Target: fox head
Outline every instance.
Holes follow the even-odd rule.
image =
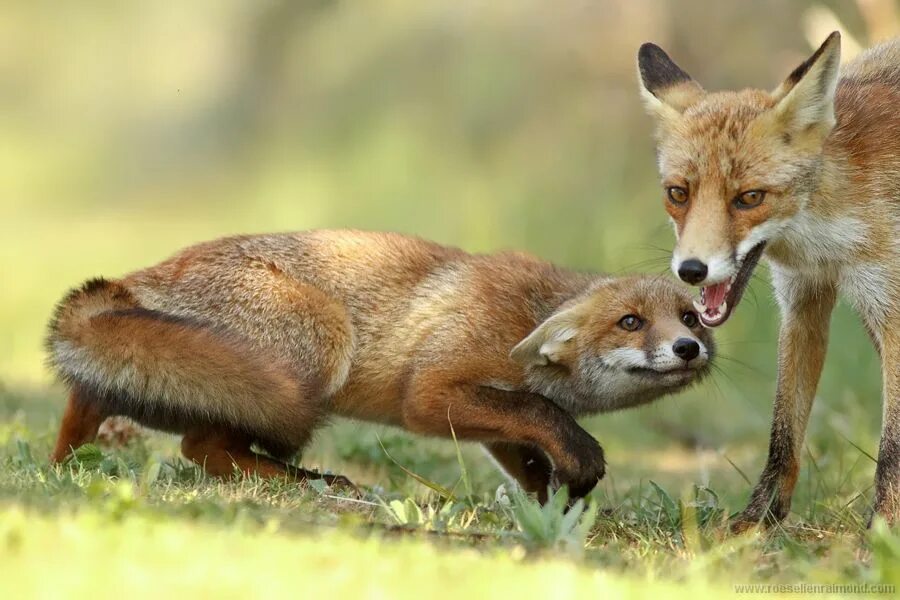
[[[767,243],[774,241],[802,213],[821,176],[824,143],[835,124],[834,98],[840,60],[840,34],[834,31],[808,60],[802,63],[772,92],[757,90],[707,92],[655,44],[645,43],[638,52],[638,70],[644,104],[657,123],[658,164],[662,179],[665,206],[675,228],[677,241],[672,258],[672,270],[685,282],[702,287],[700,299],[695,305],[705,326],[716,326],[725,322],[738,302]]]
[[[637,276],[603,280],[578,297],[565,304],[540,324],[511,351],[510,357],[525,368],[526,378],[535,392],[567,404],[565,408],[576,414],[607,411],[647,402],[697,381],[708,371],[714,351],[711,332],[702,327],[686,290],[666,278]]]

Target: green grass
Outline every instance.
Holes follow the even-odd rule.
[[[93,276],[113,277],[157,262],[188,244],[229,234],[336,227],[402,231],[474,251],[518,248],[570,267],[607,271],[667,272],[673,239],[661,203],[651,126],[636,92],[634,53],[642,41],[659,41],[710,89],[775,84],[812,51],[803,42],[804,12],[817,0],[713,3],[690,0],[625,10],[625,3],[483,3],[474,11],[457,3],[207,2],[84,4],[67,11],[56,3],[10,2],[0,4],[0,29],[6,42],[0,72],[0,177],[0,596],[160,596],[164,588],[182,596],[308,595],[363,596],[443,595],[720,597],[742,583],[898,583],[898,534],[866,529],[881,415],[880,362],[856,316],[843,305],[834,315],[827,363],[811,418],[792,514],[782,528],[741,538],[726,535],[726,518],[742,507],[765,460],[776,366],[777,309],[764,281],[755,281],[740,309],[718,334],[718,369],[714,379],[673,399],[585,422],[607,451],[608,474],[578,518],[530,504],[512,492],[476,446],[411,437],[395,430],[341,421],[320,432],[302,464],[343,473],[369,490],[361,501],[285,482],[213,481],[179,459],[177,440],[154,433],[128,446],[81,453],[82,462],[53,468],[46,465],[64,397],[42,366],[41,338],[53,305],[68,289]],[[866,38],[854,3],[830,3],[861,38]],[[453,492],[450,504],[421,481]]]
[[[303,463],[345,473],[367,488],[362,498],[318,486],[253,478],[213,479],[179,458],[174,437],[148,433],[120,448],[88,447],[63,466],[50,467],[46,460],[56,430],[59,389],[33,397],[4,392],[0,436],[0,580],[18,596],[50,596],[63,590],[69,597],[113,597],[125,582],[138,596],[159,594],[225,596],[314,594],[414,596],[429,588],[436,594],[512,594],[529,597],[611,594],[635,596],[717,597],[741,584],[900,584],[900,537],[879,524],[871,531],[865,531],[867,488],[872,469],[853,468],[855,448],[846,444],[806,465],[793,514],[782,528],[735,537],[727,534],[727,517],[739,508],[749,487],[732,463],[747,463],[743,454],[684,448],[631,424],[633,435],[646,434],[646,446],[613,448],[609,476],[585,504],[566,514],[563,497],[542,508],[507,484],[476,447],[417,438],[389,429],[339,422],[320,433]],[[450,489],[452,500],[428,487]]]

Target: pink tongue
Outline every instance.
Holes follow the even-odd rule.
[[[728,287],[728,281],[711,286],[705,287],[705,301],[707,309],[718,309],[725,300]]]

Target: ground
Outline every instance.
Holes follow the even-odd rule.
[[[869,532],[865,528],[869,490],[870,460],[851,444],[843,444],[805,466],[792,516],[782,528],[735,537],[727,534],[726,521],[745,498],[750,486],[738,465],[758,461],[759,447],[716,451],[689,440],[673,441],[673,432],[655,432],[618,415],[595,418],[587,424],[602,441],[608,432],[609,474],[583,512],[560,510],[561,502],[542,509],[510,487],[476,446],[418,438],[390,429],[339,421],[322,432],[307,453],[303,464],[343,472],[367,488],[362,498],[321,486],[251,479],[213,480],[179,458],[174,437],[148,433],[120,448],[88,446],[64,466],[50,467],[47,460],[61,406],[62,390],[52,388],[35,396],[3,392],[0,470],[0,579],[19,596],[114,596],[124,588],[137,597],[166,591],[176,596],[214,595],[228,597],[325,592],[370,597],[434,596],[502,593],[521,598],[611,593],[633,596],[704,597],[739,592],[748,584],[827,586],[838,585],[877,586],[900,584],[900,536],[879,523]],[[626,425],[643,445],[625,444],[611,433]]]

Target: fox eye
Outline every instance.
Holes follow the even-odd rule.
[[[735,199],[735,204],[738,209],[746,209],[753,208],[760,205],[765,198],[766,192],[761,190],[751,190],[739,194]]]
[[[696,313],[692,311],[687,311],[682,314],[681,319],[682,323],[689,328],[694,328],[699,324],[699,320]]]
[[[632,332],[641,329],[643,325],[643,320],[639,317],[633,314],[629,314],[621,318],[618,324],[624,330]]]
[[[688,198],[688,192],[685,188],[677,186],[670,186],[666,188],[667,196],[670,202],[677,205],[681,205],[687,202]]]

